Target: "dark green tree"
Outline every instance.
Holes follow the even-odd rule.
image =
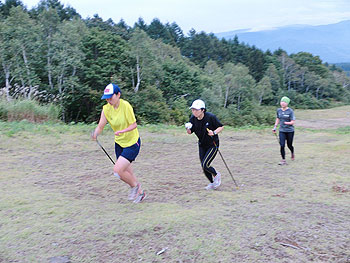
[[[96,27],[100,29],[111,33],[112,34],[116,34],[123,38],[124,40],[128,41],[130,37],[129,35],[131,30],[129,26],[122,20],[117,24],[115,24],[113,20],[109,19],[105,21],[100,17],[96,14],[91,18],[87,18],[85,21],[86,25],[90,28]]]
[[[327,77],[329,72],[326,66],[322,64],[322,60],[318,57],[320,56],[315,56],[310,53],[306,52],[300,52],[296,54],[293,54],[290,56],[295,62],[301,66],[305,67],[310,71],[311,71],[320,76],[323,78]]]
[[[139,29],[144,31],[147,32],[148,27],[143,18],[141,17],[139,17],[137,22],[135,22],[134,27],[134,29],[139,28]]]
[[[67,20],[71,20],[75,18],[81,18],[81,16],[77,13],[75,9],[71,7],[70,6],[66,7],[58,0],[41,0],[37,6],[37,7],[30,10],[31,16],[36,17],[45,10],[54,9],[55,9],[61,21]]]
[[[158,40],[156,39],[161,39],[164,43],[174,45],[176,44],[170,33],[167,29],[160,21],[158,18],[154,18],[148,27],[147,30],[147,34],[153,39]]]
[[[129,87],[131,83],[129,71],[130,65],[130,59],[128,55],[129,49],[126,41],[116,34],[94,27],[89,30],[89,31],[83,41],[85,58],[84,63],[84,71],[82,79],[84,79],[84,83],[93,89],[98,90],[102,90],[110,82],[113,77],[117,76],[120,81],[120,84],[125,84]]]
[[[215,48],[217,48],[217,43],[218,39],[213,35],[208,35],[204,32],[197,33],[193,30],[192,30],[189,37],[185,39],[183,46],[181,50],[182,54],[188,58],[193,62],[203,68],[209,60],[217,61],[218,57],[215,52]]]
[[[169,40],[169,43],[173,45],[175,44],[176,46],[181,47],[183,43],[184,39],[184,35],[182,29],[174,22],[170,24],[168,23],[166,23],[165,27],[167,31],[168,31],[171,38],[171,40]]]
[[[229,62],[235,63],[236,64],[240,63],[242,64],[246,64],[248,60],[248,47],[243,44],[240,44],[238,39],[237,35],[236,35],[233,40],[229,40],[228,42],[230,45],[231,49],[232,58]]]
[[[147,86],[136,94],[132,94],[129,99],[130,103],[133,105],[135,114],[138,122],[143,124],[150,123],[170,123],[171,117],[169,107],[166,103],[165,98],[164,98],[161,90],[153,86]]]
[[[9,16],[10,14],[10,9],[13,7],[21,6],[24,10],[24,6],[22,2],[23,1],[17,0],[5,0],[5,1],[3,4],[0,0],[0,19],[1,17],[5,18]]]
[[[162,91],[167,101],[171,101],[175,100],[180,97],[183,97],[189,102],[199,97],[203,90],[200,81],[200,73],[194,68],[192,68],[183,62],[174,62],[170,60],[166,60],[163,65],[163,75],[159,87]]]
[[[114,28],[115,32],[125,40],[129,40],[131,36],[130,35],[131,28],[126,23],[122,18],[116,25]]]
[[[249,49],[247,61],[244,63],[247,67],[248,66],[250,74],[254,77],[254,79],[258,82],[262,79],[267,67],[265,56],[265,54],[254,46],[250,48]]]

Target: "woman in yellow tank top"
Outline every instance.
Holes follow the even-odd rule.
[[[141,144],[136,121],[132,106],[126,101],[120,98],[121,94],[120,88],[115,84],[110,84],[105,87],[104,94],[101,99],[106,99],[107,103],[103,108],[98,125],[92,135],[92,139],[96,140],[97,136],[101,133],[108,121],[111,126],[115,134],[115,151],[117,160],[114,166],[114,175],[126,183],[131,187],[129,196],[129,200],[132,200],[136,203],[143,201],[147,194],[141,189],[141,185],[134,174],[131,163],[135,160],[139,152]]]

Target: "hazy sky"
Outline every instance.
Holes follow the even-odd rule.
[[[116,23],[123,19],[129,26],[133,26],[140,16],[148,25],[155,18],[159,18],[162,23],[170,22],[168,23],[176,22],[186,34],[193,27],[197,32],[202,31],[216,33],[249,28],[256,30],[295,24],[299,24],[320,25],[334,23],[345,20],[350,20],[350,0],[96,0],[61,0],[60,2],[66,6],[69,5],[75,9],[84,18],[91,17],[96,13],[105,20],[110,18]],[[39,0],[21,0],[27,7],[31,8],[39,3]]]

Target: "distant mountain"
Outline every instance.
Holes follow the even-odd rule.
[[[346,72],[349,77],[350,75],[350,63],[337,63],[334,65],[342,69]]]
[[[250,29],[245,29],[214,34],[219,38],[232,39],[237,35],[240,43],[243,42],[251,46],[253,45],[265,51],[268,49],[273,52],[275,49],[281,48],[289,53],[287,54],[297,53],[302,51],[312,53],[312,54],[321,58],[323,62],[334,63],[341,63],[350,62],[350,20],[346,20],[335,24],[317,26],[303,25],[294,25],[276,28],[277,29],[250,32]]]

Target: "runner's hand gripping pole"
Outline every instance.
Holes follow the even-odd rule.
[[[222,160],[226,167],[233,181],[236,186],[236,189],[239,189],[239,187],[230,170],[221,152],[217,146],[213,137],[213,141],[214,145],[217,149],[222,159]],[[209,130],[207,127],[207,131],[209,132]]]
[[[276,130],[276,124],[273,129],[272,130],[272,131],[276,138],[279,144],[280,144],[279,136],[277,135]]]

